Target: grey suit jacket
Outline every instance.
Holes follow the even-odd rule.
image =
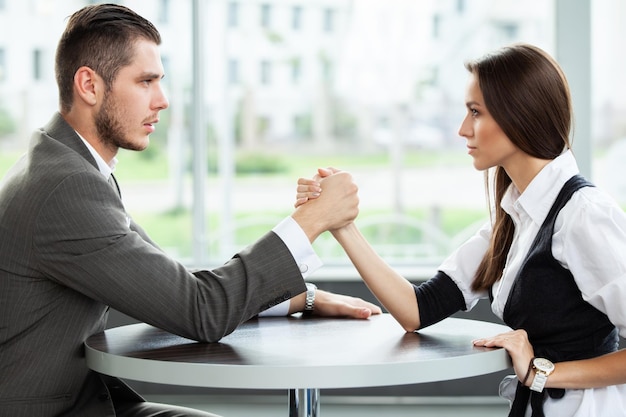
[[[191,272],[162,252],[133,221],[129,221],[121,200],[99,171],[95,161],[79,137],[60,115],[56,114],[45,128],[34,133],[27,153],[0,182],[0,417],[94,416],[114,416],[109,390],[101,376],[87,369],[84,358],[83,342],[89,336],[105,329],[109,306],[137,319],[190,339],[201,341],[216,341],[259,312],[306,290],[301,274],[288,249],[280,238],[271,232],[215,270]]]

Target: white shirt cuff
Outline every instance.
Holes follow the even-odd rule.
[[[259,313],[258,316],[259,317],[285,316],[288,315],[290,306],[290,300],[282,302]]]
[[[294,259],[298,266],[304,280],[324,264],[317,255],[303,230],[295,220],[290,215],[272,229],[283,241],[290,251]]]
[[[315,252],[306,235],[297,222],[290,217],[287,217],[272,229],[283,241],[288,248],[298,266],[303,278],[304,279],[322,266],[322,262]],[[288,314],[290,305],[290,299],[259,313],[258,317],[279,316],[284,316]]]

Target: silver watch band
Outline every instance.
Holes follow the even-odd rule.
[[[307,290],[306,293],[305,299],[304,314],[310,314],[314,311],[315,296],[317,288],[314,284],[310,283],[306,283]]]

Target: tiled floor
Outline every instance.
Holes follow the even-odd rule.
[[[361,397],[326,397],[321,396],[320,417],[422,417],[430,416],[443,417],[497,417],[506,416],[509,407],[503,400],[496,397],[430,397],[421,399],[400,397],[388,397],[371,400]],[[284,402],[275,396],[271,398],[251,396],[244,397],[238,396],[222,396],[210,397],[177,395],[171,396],[148,397],[149,400],[181,405],[208,411],[227,417],[287,417],[288,413],[286,398]]]

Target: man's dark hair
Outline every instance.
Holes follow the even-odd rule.
[[[55,64],[56,78],[59,90],[59,96],[61,111],[66,112],[71,109],[73,101],[73,82],[76,71],[83,66],[87,66],[96,72],[104,81],[107,89],[110,89],[117,74],[121,68],[130,64],[133,58],[135,42],[140,39],[148,40],[160,45],[161,41],[160,34],[153,24],[133,11],[126,7],[114,4],[99,4],[85,7],[70,16],[67,26],[59,42],[56,53]]]

